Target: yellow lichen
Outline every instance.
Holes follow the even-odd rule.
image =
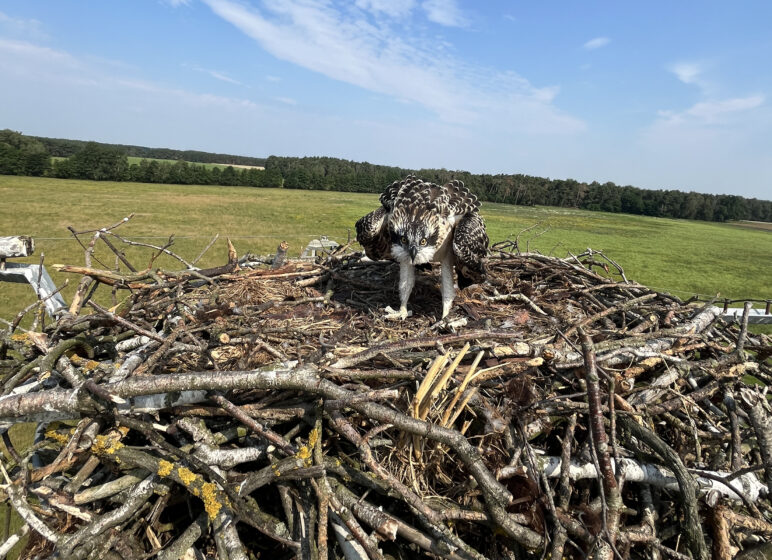
[[[163,460],[159,462],[158,472],[157,470],[159,476],[165,477],[169,476],[172,472],[173,468],[173,463]]]
[[[309,446],[309,447],[313,449],[316,445],[317,442],[319,438],[319,433],[315,427],[309,434],[308,440]]]
[[[94,360],[86,360],[82,362],[81,366],[84,370],[89,371],[91,371],[95,369],[99,366],[99,362],[98,362]]]
[[[58,432],[54,430],[48,430],[45,435],[47,439],[53,440],[62,445],[66,445],[69,441],[70,438],[66,435]]]
[[[197,479],[197,475],[188,469],[184,467],[178,467],[178,474],[180,479],[184,485],[188,486],[193,483]]]
[[[302,446],[298,451],[296,455],[299,459],[303,460],[305,464],[310,465],[311,461],[312,452],[309,446]]]
[[[217,515],[222,507],[222,505],[218,499],[217,496],[216,486],[212,483],[204,483],[202,486],[201,497],[210,520],[213,520]]]
[[[32,342],[29,336],[25,333],[15,333],[11,335],[11,340],[15,341],[16,342],[21,342],[27,344],[31,344]]]
[[[100,455],[105,454],[110,455],[114,455],[116,451],[125,446],[119,441],[120,435],[114,432],[107,435],[97,435],[94,443],[92,446],[92,451]]]

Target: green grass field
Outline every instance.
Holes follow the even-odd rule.
[[[239,253],[271,254],[281,240],[287,240],[295,257],[311,239],[323,234],[344,243],[354,232],[354,221],[377,206],[377,195],[237,187],[138,184],[0,176],[0,236],[26,234],[36,238],[37,255],[26,262],[38,262],[40,253],[45,253],[45,263],[83,264],[83,251],[65,229],[70,225],[79,231],[112,225],[131,212],[136,217],[116,230],[122,236],[159,245],[172,233],[177,237],[172,250],[189,260],[194,259],[217,232],[222,237],[200,262],[201,267],[221,264],[226,260],[225,237],[230,236]],[[521,247],[559,256],[580,252],[588,247],[602,251],[623,266],[628,278],[685,298],[695,293],[734,298],[772,298],[772,232],[726,224],[654,218],[547,207],[525,207],[485,203],[482,209],[492,242],[513,237],[529,226],[537,226],[520,237]],[[0,317],[8,319],[36,298],[29,286],[4,283],[0,284]],[[137,268],[146,267],[150,253],[147,249],[126,248],[127,255]],[[114,268],[115,258],[100,242],[94,267]],[[164,257],[154,265],[171,269],[183,268],[180,263]],[[70,285],[62,292],[69,302],[79,277],[70,277]],[[52,274],[56,283],[61,284],[67,275]]]

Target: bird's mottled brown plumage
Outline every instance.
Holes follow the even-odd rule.
[[[385,227],[385,222],[388,212],[382,205],[376,210],[368,214],[361,218],[356,222],[357,240],[363,247],[367,256],[374,260],[383,260],[391,257],[391,251],[388,233]]]
[[[480,204],[477,198],[461,181],[453,180],[441,186],[410,176],[388,186],[380,196],[381,206],[356,222],[357,240],[363,247],[368,257],[375,260],[394,259],[410,269],[402,269],[400,290],[402,297],[403,311],[412,286],[412,266],[438,259],[443,264],[443,314],[447,313],[452,296],[452,266],[455,265],[461,288],[484,279],[484,267],[483,260],[487,252],[488,240],[484,223],[478,212]]]

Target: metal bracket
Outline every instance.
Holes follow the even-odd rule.
[[[50,276],[44,266],[35,264],[26,264],[6,262],[4,267],[0,269],[0,281],[19,283],[27,283],[31,285],[38,297],[45,300],[44,303],[47,313],[53,317],[62,311],[67,309],[67,305],[60,293],[55,293],[57,289]]]
[[[750,309],[748,321],[749,324],[772,324],[772,314],[769,313],[769,307],[765,309]],[[723,319],[729,321],[740,321],[744,312],[744,308],[733,308],[723,307],[725,308],[715,307],[719,315]]]

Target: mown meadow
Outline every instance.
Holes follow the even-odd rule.
[[[171,250],[193,261],[216,233],[221,237],[199,263],[202,267],[222,264],[226,258],[225,238],[229,236],[240,253],[271,254],[282,239],[290,243],[290,255],[297,256],[311,239],[324,235],[343,243],[354,234],[354,221],[378,205],[377,195],[319,191],[211,186],[164,185],[0,176],[0,235],[32,235],[36,240],[36,255],[26,261],[38,262],[42,252],[49,267],[54,263],[83,264],[83,250],[66,230],[69,225],[80,231],[108,226],[133,213],[134,217],[115,231],[130,239],[161,245],[173,234],[176,238]],[[678,220],[547,207],[529,207],[484,203],[482,210],[492,242],[518,237],[521,248],[563,257],[589,248],[600,250],[623,266],[628,278],[684,298],[696,293],[708,296],[720,293],[722,298],[772,298],[772,232],[729,224]],[[10,319],[18,310],[36,299],[29,286],[0,283],[0,318]],[[148,265],[151,250],[127,247],[126,254],[138,268]],[[94,267],[115,268],[117,259],[99,243]],[[179,262],[163,256],[153,266],[174,269],[183,267]],[[70,278],[70,285],[62,291],[68,302],[79,278]],[[58,286],[67,276],[51,272]]]

